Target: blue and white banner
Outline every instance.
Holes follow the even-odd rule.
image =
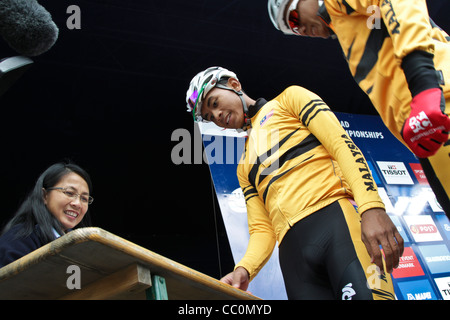
[[[233,257],[235,263],[239,262],[246,252],[249,237],[245,199],[239,184],[236,173],[238,163],[244,148],[246,133],[238,133],[234,130],[224,130],[211,123],[199,123],[200,130],[205,148],[204,153],[208,161],[216,193],[231,249]],[[257,276],[250,284],[248,291],[257,296],[269,300],[280,300],[287,299],[283,279],[278,260],[278,248],[276,247],[271,258]]]

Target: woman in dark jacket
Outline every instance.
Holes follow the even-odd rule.
[[[33,189],[14,216],[6,225],[0,238],[0,267],[4,266],[59,237],[77,226],[85,227],[90,225],[90,219],[88,215],[88,209],[93,200],[91,196],[92,186],[88,173],[77,165],[70,163],[58,163],[51,166],[40,175]]]

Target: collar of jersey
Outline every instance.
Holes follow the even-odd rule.
[[[254,105],[250,105],[248,108],[248,116],[249,118],[253,118],[259,111],[267,102],[264,98],[260,98],[258,99],[257,99]]]

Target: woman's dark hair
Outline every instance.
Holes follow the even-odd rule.
[[[4,233],[17,224],[24,224],[17,235],[18,238],[30,236],[37,224],[39,226],[40,236],[43,242],[47,243],[55,239],[54,230],[61,233],[63,228],[59,222],[48,210],[44,202],[44,193],[43,189],[54,187],[64,176],[72,172],[77,174],[85,180],[88,186],[90,195],[92,192],[92,184],[89,176],[87,172],[77,165],[72,163],[56,163],[44,171],[38,178],[34,187],[13,217],[8,223],[3,230]],[[89,209],[82,220],[77,227],[86,227],[90,225]]]

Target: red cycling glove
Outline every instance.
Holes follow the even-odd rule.
[[[450,129],[450,118],[440,110],[445,110],[445,100],[441,88],[431,88],[423,91],[415,95],[411,103],[411,112],[408,119],[404,123],[401,133],[403,138],[414,154],[421,158],[425,158],[434,155],[444,142],[448,141]]]

